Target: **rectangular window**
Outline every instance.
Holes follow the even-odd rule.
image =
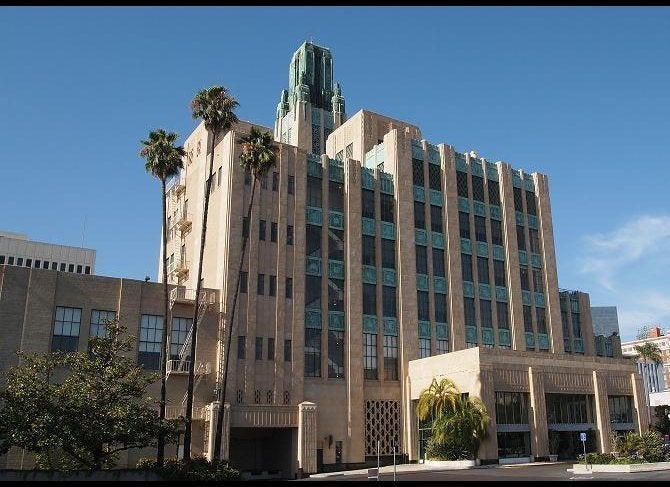
[[[261,337],[256,337],[255,342],[255,359],[258,360],[262,360],[263,354],[262,355],[262,350],[263,338]]]
[[[447,298],[446,294],[434,293],[435,321],[439,323],[447,323]]]
[[[58,263],[56,262],[52,262],[51,265],[51,270],[57,270],[58,267]],[[12,259],[11,256],[10,259]],[[11,261],[10,264],[12,263]]]
[[[487,242],[486,218],[481,216],[475,216],[475,230],[476,240],[480,242]]]
[[[316,207],[322,207],[322,184],[321,179],[313,176],[307,176],[307,197],[306,202],[307,206]]]
[[[470,224],[469,213],[459,212],[459,230],[461,238],[470,239]]]
[[[433,274],[434,276],[445,277],[444,254],[444,250],[435,247],[434,246],[432,250]]]
[[[41,260],[37,259],[34,262],[34,267],[36,268],[40,268],[41,264]],[[81,270],[81,266],[82,265],[78,266]],[[79,271],[80,273],[82,272],[80,271]]]
[[[217,186],[220,186],[221,182],[222,171],[222,167],[221,166],[218,170],[217,175]]]
[[[533,215],[537,216],[537,211],[536,198],[534,193],[530,191],[526,190],[526,201],[527,213]]]
[[[242,221],[242,234],[243,238],[248,238],[249,234],[249,223],[247,218],[243,216]]]
[[[375,237],[371,236],[363,235],[362,238],[362,245],[363,249],[362,256],[362,261],[363,265],[376,266],[375,259]]]
[[[181,359],[180,355],[185,342],[192,325],[192,318],[173,317],[170,338],[170,360],[179,360]],[[184,355],[186,361],[190,361],[190,345],[184,352],[183,357]]]
[[[473,200],[478,200],[476,201],[484,202],[484,189],[483,178],[479,176],[472,175],[472,186]]]
[[[22,257],[18,257],[17,260],[17,266],[23,266],[23,259]],[[65,270],[65,264],[62,264],[63,270]]]
[[[85,266],[85,274],[90,274],[91,268],[90,266]]]
[[[12,256],[8,256],[8,264],[10,265],[14,265],[14,257]]]
[[[344,311],[344,280],[340,279],[328,278],[328,307],[329,311]]]
[[[305,370],[305,377],[321,377],[321,330],[319,329],[305,328],[304,364]]]
[[[428,292],[424,291],[417,291],[417,299],[418,319],[421,321],[430,321],[429,308],[429,297]]]
[[[495,286],[506,286],[505,273],[504,261],[494,260],[493,259],[494,275]]]
[[[496,419],[498,424],[529,424],[528,403],[528,394],[521,392],[495,392],[495,397]]]
[[[305,278],[305,307],[311,309],[321,309],[321,277],[317,276],[307,275]]]
[[[241,271],[240,274],[240,279],[239,292],[242,293],[247,293],[248,281],[248,273],[245,271]]]
[[[509,329],[508,310],[507,303],[503,302],[497,302],[496,305],[497,316],[498,326],[499,329]]]
[[[328,378],[344,378],[344,331],[328,330]]]
[[[275,355],[275,339],[273,338],[268,337],[267,342],[267,360],[270,361],[274,361]]]
[[[490,220],[491,230],[491,240],[493,245],[503,245],[502,232],[502,224],[499,220]]]
[[[277,242],[277,236],[278,230],[277,223],[275,222],[271,222],[271,242]]]
[[[349,143],[345,148],[345,157],[348,158],[353,158],[353,143]]]
[[[4,255],[0,255],[0,265],[4,265],[5,263],[5,257]]]
[[[429,186],[431,190],[441,191],[441,175],[442,173],[440,165],[430,164],[428,165],[429,173]]]
[[[344,261],[344,230],[330,229],[329,227],[328,232],[328,254],[330,260]]]
[[[394,196],[386,193],[380,193],[380,216],[382,221],[393,223],[394,221]]]
[[[67,271],[66,270],[66,263],[60,263],[60,268],[59,268],[61,272]],[[22,264],[18,264],[16,265],[20,265]]]
[[[538,333],[547,334],[545,309],[537,307],[535,310],[536,315],[537,327]]]
[[[488,188],[489,204],[494,205],[500,206],[501,203],[500,200],[499,183],[496,181],[488,180],[487,184]]]
[[[423,202],[414,201],[414,224],[415,228],[425,229],[425,206]]]
[[[321,233],[322,235],[321,227],[316,225],[311,225],[307,224],[306,227],[306,251],[308,256],[315,257],[321,257]]]
[[[529,306],[523,306],[524,329],[527,332],[533,332],[532,315],[532,308]]]
[[[238,336],[237,347],[237,358],[240,359],[245,359],[246,357],[246,336]]]
[[[377,334],[363,333],[363,340],[364,364],[364,378],[374,380],[378,378],[377,372],[378,368],[377,363]]]
[[[396,336],[388,335],[384,335],[384,380],[398,380],[398,340]]]
[[[330,180],[329,183],[329,208],[336,211],[343,212],[344,210],[344,185],[339,182]]]
[[[395,269],[395,242],[396,241],[382,238],[381,241],[382,263],[382,267],[386,268]]]
[[[26,267],[32,267],[32,260],[31,258],[27,258],[25,264]],[[71,272],[73,272],[72,270]]]
[[[491,301],[481,299],[479,300],[480,310],[480,323],[482,327],[492,328],[492,320]]]
[[[290,339],[285,339],[284,342],[284,361],[287,362],[291,362],[292,349],[291,344],[292,344]]]
[[[264,274],[258,274],[257,285],[257,294],[259,295],[263,295],[264,293]]]
[[[539,233],[537,229],[529,228],[530,246],[530,251],[536,253],[540,253],[540,246]]]
[[[473,280],[472,263],[472,259],[471,255],[467,254],[461,254],[462,275],[463,281],[468,281],[472,282]]]
[[[464,321],[466,326],[476,326],[475,307],[474,298],[464,297]]]
[[[273,172],[272,175],[272,191],[278,191],[279,181],[279,173],[277,172]]]
[[[437,339],[439,340],[436,340],[436,354],[441,354],[448,353],[449,351],[449,347],[448,340],[441,339]]]
[[[362,217],[374,219],[375,217],[375,206],[374,191],[367,189],[362,189]]]
[[[513,193],[514,205],[515,211],[523,212],[523,209],[522,192],[520,188],[513,187]]]
[[[431,342],[430,338],[419,338],[419,358],[423,358],[428,357],[431,355]]]
[[[467,173],[461,171],[457,171],[457,192],[458,196],[465,198],[469,198],[468,191],[468,177]]]
[[[107,337],[106,328],[106,324],[111,322],[116,319],[116,311],[95,310],[91,310],[91,318],[89,338],[98,337]]]
[[[261,219],[260,221],[259,219],[259,240],[263,241],[265,240],[266,228],[266,221]]]
[[[581,336],[580,314],[581,313],[572,313],[573,336],[575,338],[580,338]]]
[[[523,290],[530,291],[530,285],[529,281],[528,268],[526,267],[520,267],[520,275],[521,289]]]
[[[289,175],[288,178],[288,194],[294,194],[295,188],[295,178],[293,175]]]
[[[517,234],[517,238],[518,250],[522,251],[526,251],[527,249],[526,244],[524,227],[517,224],[516,228]]]
[[[377,315],[376,306],[376,284],[363,283],[363,314],[370,315]]]
[[[163,336],[163,327],[164,321],[162,316],[143,314],[141,317],[139,342],[138,347],[138,362],[144,369],[151,370],[160,370],[161,355]]]
[[[291,225],[287,225],[287,232],[286,241],[287,245],[293,245],[293,226]]]
[[[441,207],[433,205],[430,206],[431,220],[431,231],[436,232],[443,233],[442,208]]]
[[[423,161],[419,159],[414,159],[413,157],[412,161],[413,177],[413,185],[423,187],[424,185],[424,172]]]
[[[544,292],[543,277],[542,269],[540,268],[533,268],[533,279],[534,291],[540,293]]]
[[[396,288],[389,286],[382,286],[382,311],[384,317],[396,317]]]
[[[415,245],[416,263],[416,272],[420,274],[428,274],[428,270],[427,247],[420,245]]]
[[[74,272],[74,264],[69,264],[68,267],[68,272]]]
[[[484,257],[477,257],[478,277],[478,282],[480,283],[489,284],[490,281],[488,263],[488,258]]]
[[[292,278],[288,277],[287,276],[285,283],[285,297],[289,299],[292,299],[292,293],[293,287],[292,282]]]
[[[81,308],[64,307],[58,306],[56,310],[53,337],[51,351],[59,351],[72,352],[77,351],[81,321]]]
[[[277,282],[276,281],[277,277],[273,275],[269,275],[269,296],[276,296],[276,286]]]

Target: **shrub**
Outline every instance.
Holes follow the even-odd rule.
[[[609,464],[614,463],[615,458],[614,454],[608,453],[588,453],[586,457],[586,462],[590,464]]]
[[[137,463],[137,469],[155,471],[165,480],[198,481],[223,481],[240,480],[241,476],[239,471],[231,466],[226,462],[215,460],[211,462],[204,457],[199,456],[192,458],[187,471],[187,465],[183,459],[166,459],[163,467],[159,468],[156,463],[155,459],[146,458],[140,459]]]
[[[433,437],[428,439],[426,446],[426,455],[429,459],[446,461],[467,460],[471,460],[474,456],[474,452],[465,445],[461,443],[448,441],[444,442],[439,442]]]

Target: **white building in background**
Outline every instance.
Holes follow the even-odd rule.
[[[85,274],[93,274],[95,270],[96,251],[92,249],[62,245],[28,240],[27,235],[0,230],[0,265],[10,265],[33,268],[46,269]]]
[[[661,353],[662,362],[657,364],[651,363],[644,364],[642,360],[638,364],[638,368],[644,379],[645,387],[649,393],[663,392],[670,389],[670,335],[667,331],[665,334],[659,326],[654,326],[649,331],[649,337],[626,342],[621,344],[623,356],[627,356],[631,357],[636,355],[635,346],[650,342],[657,345]]]

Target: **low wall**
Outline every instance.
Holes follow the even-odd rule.
[[[573,464],[573,473],[578,474],[586,474],[603,472],[624,473],[641,472],[665,470],[670,470],[670,462],[657,462],[655,463],[629,464],[590,464],[586,465],[582,464]]]
[[[161,477],[157,473],[148,471],[143,471],[132,469],[117,469],[115,470],[106,470],[93,472],[85,471],[72,471],[68,472],[36,470],[0,470],[0,481],[160,481]]]

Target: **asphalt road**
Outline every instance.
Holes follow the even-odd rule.
[[[478,467],[468,469],[432,470],[422,465],[407,465],[397,466],[396,481],[531,481],[537,482],[548,481],[657,481],[670,481],[670,470],[652,472],[630,473],[607,473],[573,474],[572,470],[572,463],[547,463]],[[307,478],[300,481],[368,481],[367,471],[358,471],[321,474]],[[393,467],[383,467],[379,476],[379,481],[393,481]]]

